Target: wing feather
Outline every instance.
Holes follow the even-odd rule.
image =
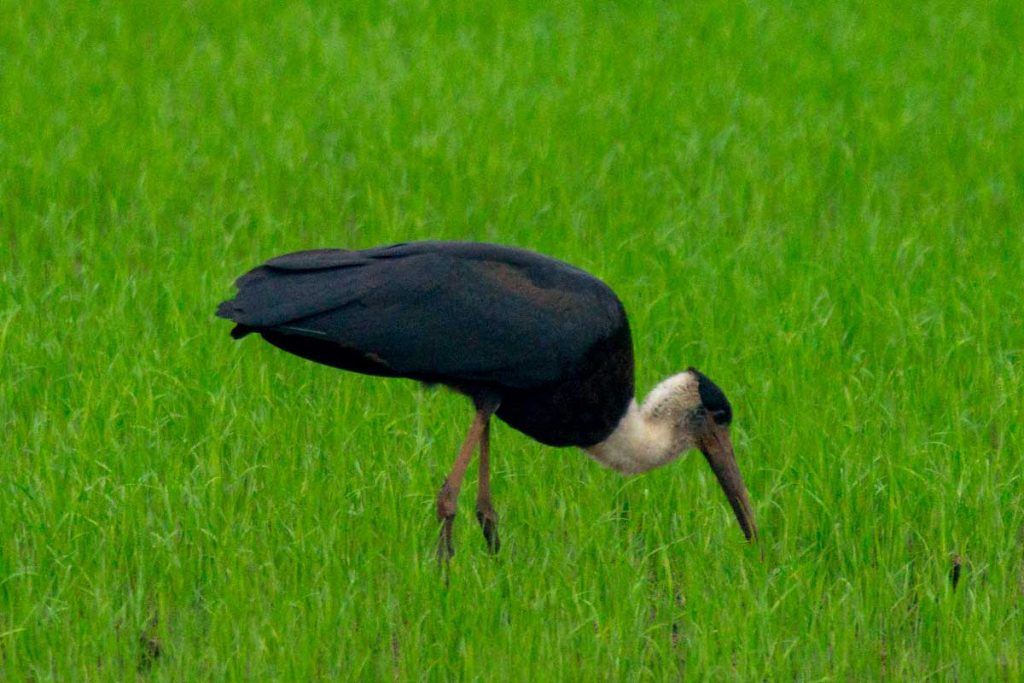
[[[427,242],[398,245],[363,251],[321,250],[279,256],[238,279],[239,295],[219,308],[218,314],[252,330],[326,340],[344,349],[379,358],[398,375],[439,382],[484,382],[519,388],[544,385],[569,375],[594,344],[609,337],[626,322],[620,301],[602,281],[559,261],[518,249],[472,243]]]

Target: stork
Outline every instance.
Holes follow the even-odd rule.
[[[728,434],[733,412],[723,391],[693,366],[660,382],[640,404],[634,397],[634,361],[630,329],[622,302],[605,283],[584,271],[556,259],[519,248],[472,242],[420,241],[360,250],[318,249],[277,256],[237,279],[238,294],[218,307],[217,315],[235,322],[231,336],[238,339],[255,332],[277,348],[318,363],[358,373],[445,385],[471,399],[476,415],[435,501],[440,528],[437,552],[443,562],[454,556],[452,533],[458,496],[474,449],[480,449],[476,513],[489,550],[497,553],[500,543],[490,489],[490,420],[493,416],[544,445],[579,448],[596,461],[625,475],[638,474],[669,463],[690,449],[700,449],[715,474],[748,541],[757,541],[756,522]]]

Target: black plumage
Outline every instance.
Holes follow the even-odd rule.
[[[628,322],[622,304],[610,288],[592,275],[558,260],[521,249],[487,244],[451,242],[417,242],[356,251],[329,249],[292,253],[271,260],[237,279],[238,295],[220,305],[218,315],[236,322],[235,338],[255,331],[277,347],[319,363],[356,372],[445,384],[479,402],[490,396],[500,400],[495,416],[540,442],[554,446],[588,446],[603,440],[614,428],[633,396],[633,356]]]

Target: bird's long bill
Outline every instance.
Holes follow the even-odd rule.
[[[733,510],[741,528],[748,541],[756,541],[758,536],[755,521],[747,491],[738,468],[730,438],[726,429],[717,425],[711,425],[701,442],[700,448],[716,476]]]

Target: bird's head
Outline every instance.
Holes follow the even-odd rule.
[[[668,378],[653,389],[645,401],[642,410],[648,421],[670,431],[673,451],[677,454],[696,447],[703,453],[727,497],[744,534],[748,540],[757,540],[757,530],[747,491],[737,466],[729,432],[732,416],[731,406],[723,391],[711,380],[692,366],[686,371]]]

